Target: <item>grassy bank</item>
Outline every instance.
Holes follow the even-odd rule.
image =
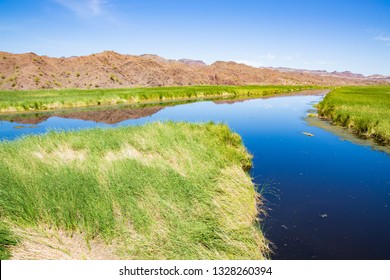
[[[144,102],[198,98],[206,98],[228,96],[263,96],[302,90],[307,89],[319,88],[312,86],[187,86],[185,87],[168,87],[146,88],[108,89],[99,89],[87,90],[77,89],[55,90],[19,91],[0,91],[0,112],[8,112],[38,110],[45,110],[65,108],[106,105],[123,104],[132,104]]]
[[[371,137],[381,143],[390,144],[390,86],[369,86],[365,87],[351,87],[339,88],[328,94],[318,106],[318,111],[320,116],[330,119],[334,123],[351,129],[358,134],[362,136]]]
[[[112,129],[96,129],[73,132],[52,132],[46,135],[26,137],[17,141],[0,143],[0,249],[5,248],[17,258],[84,258],[89,252],[75,255],[71,244],[75,244],[77,239],[87,244],[85,251],[91,251],[98,242],[101,256],[105,250],[111,250],[110,258],[143,259],[264,259],[267,253],[267,245],[257,223],[258,197],[247,171],[251,164],[251,158],[243,146],[240,137],[221,124],[151,123],[150,124],[138,127],[124,127]],[[13,234],[21,241],[14,246]],[[1,257],[6,258],[8,253],[3,250]],[[59,239],[62,245],[54,246]],[[40,249],[33,248],[38,244]]]

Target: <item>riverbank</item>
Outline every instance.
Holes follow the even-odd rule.
[[[372,138],[379,143],[389,145],[390,141],[390,86],[367,86],[365,87],[346,87],[335,89],[331,93],[327,94],[323,101],[318,104],[318,110],[319,116],[330,120],[335,124],[348,128],[359,136],[368,138]]]
[[[321,87],[313,86],[187,86],[180,87],[131,88],[119,89],[93,89],[89,90],[77,89],[51,90],[16,91],[0,91],[0,112],[12,112],[35,111],[52,110],[64,108],[86,107],[93,106],[103,106],[121,104],[140,104],[150,102],[164,102],[205,98],[222,97],[249,96],[267,96],[312,89],[318,89]]]
[[[268,246],[257,221],[259,197],[247,172],[251,165],[251,157],[245,149],[238,135],[230,131],[226,125],[175,123],[149,123],[143,126],[84,130],[75,132],[51,132],[45,135],[31,136],[14,141],[0,143],[0,198],[1,220],[0,248],[1,258],[28,259],[256,259],[265,259],[268,253]]]

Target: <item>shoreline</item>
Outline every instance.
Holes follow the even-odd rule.
[[[15,91],[0,91],[0,114],[7,114],[27,112],[44,112],[53,111],[61,109],[83,108],[121,105],[131,105],[154,104],[169,102],[180,101],[203,100],[207,99],[230,98],[237,96],[271,96],[288,93],[309,90],[318,90],[320,87],[310,86],[187,86],[185,87],[138,88],[118,89],[109,89],[89,90],[77,89],[73,90]]]
[[[371,139],[381,145],[390,146],[390,112],[388,109],[390,105],[390,86],[380,86],[374,87],[370,87],[345,87],[336,89],[330,92],[317,106],[318,118],[325,120],[330,121],[332,125],[336,125],[347,129],[352,134],[361,138]]]
[[[86,110],[85,111],[118,109],[129,107],[142,108],[150,106],[151,107],[162,105],[164,107],[185,103],[189,103],[207,101],[212,101],[216,103],[226,103],[237,102],[259,98],[265,99],[269,98],[293,96],[314,95],[325,95],[330,92],[330,90],[324,89],[314,89],[312,90],[306,90],[287,93],[280,93],[268,95],[250,95],[246,97],[246,95],[238,95],[232,94],[223,96],[219,95],[203,97],[187,98],[179,98],[160,100],[148,101],[132,103],[121,103],[109,105],[96,105],[88,106],[68,107],[64,107],[56,109],[40,110],[12,111],[0,111],[0,116],[22,115],[35,114],[50,114],[58,112],[68,113],[67,112]]]

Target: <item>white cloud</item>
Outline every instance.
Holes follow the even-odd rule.
[[[279,64],[283,64],[287,62],[287,61],[291,61],[295,59],[293,58],[299,57],[299,55],[291,56],[293,55],[279,56],[270,53],[267,54],[257,55],[249,59],[245,59],[233,60],[238,63],[242,63],[253,67],[263,67],[266,65]]]
[[[83,17],[98,16],[105,14],[106,2],[105,0],[53,0],[57,3],[71,10],[77,14],[78,15]]]
[[[234,60],[235,62],[244,64],[254,67],[258,67],[262,66],[262,63],[258,61],[248,60]]]
[[[385,36],[383,32],[377,31],[376,30],[377,35],[379,33],[380,35],[375,36],[374,39],[378,41],[380,41],[384,43],[385,43],[386,46],[390,46],[390,36]]]
[[[104,1],[100,0],[90,0],[92,1],[88,1],[88,5],[91,10],[92,10],[93,14],[98,15],[100,15],[102,11],[102,6],[104,5]]]
[[[264,55],[258,55],[254,57],[263,60],[275,60],[288,61],[293,60],[294,56],[289,55],[285,56],[279,56],[272,54],[268,54]]]
[[[374,37],[374,39],[381,41],[388,42],[390,42],[390,37],[385,36],[382,35]]]
[[[276,56],[272,54],[267,54],[265,55],[257,55],[256,58],[264,59],[268,60],[272,60],[276,58]]]
[[[283,60],[293,60],[293,56],[284,56],[279,59]]]
[[[318,60],[316,61],[305,61],[304,64],[307,65],[330,65],[341,64],[338,62],[334,61]]]

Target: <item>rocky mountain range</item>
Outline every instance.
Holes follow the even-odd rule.
[[[33,53],[15,54],[0,51],[0,90],[23,89],[27,90],[36,89],[87,88],[112,88],[166,86],[199,85],[298,85],[357,85],[390,84],[390,77],[379,75],[366,76],[349,72],[335,72],[317,71],[283,68],[257,68],[234,62],[218,61],[208,66],[204,61],[187,59],[173,60],[165,59],[156,55],[142,55],[138,56],[121,54],[110,51],[83,56],[63,58],[57,58],[37,55]]]

